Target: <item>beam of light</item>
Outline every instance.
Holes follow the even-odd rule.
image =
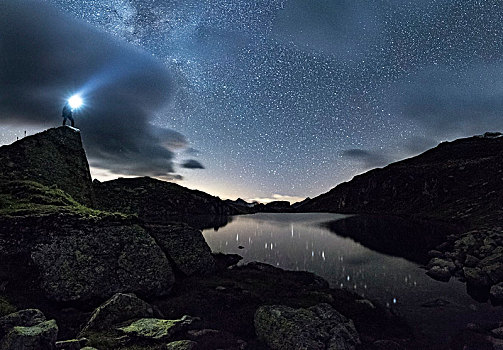
[[[82,106],[83,102],[82,98],[78,95],[72,95],[68,100],[68,102],[71,108],[74,109],[79,108]]]

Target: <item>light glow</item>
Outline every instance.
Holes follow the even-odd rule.
[[[78,95],[72,95],[68,100],[68,102],[71,108],[74,109],[78,108],[82,106],[83,102],[82,98]]]

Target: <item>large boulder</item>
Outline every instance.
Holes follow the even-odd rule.
[[[179,271],[186,275],[201,274],[209,273],[215,271],[215,260],[211,254],[211,250],[200,231],[193,228],[185,224],[171,224],[162,226],[158,225],[149,225],[147,228],[150,234],[154,238],[161,248],[171,259]]]
[[[145,296],[158,296],[167,294],[174,282],[174,276],[168,259],[154,240],[144,229],[137,225],[122,225],[118,222],[103,222],[92,225],[64,220],[64,226],[57,231],[43,232],[50,237],[46,241],[35,246],[31,254],[32,261],[40,272],[41,286],[47,296],[52,300],[62,302],[109,298],[115,293],[129,291]]]
[[[94,206],[94,196],[88,162],[83,148],[79,130],[69,127],[58,127],[24,138],[12,144],[0,147],[0,178],[4,180],[31,180],[49,186],[55,185],[70,195],[80,203],[89,206]]]
[[[42,322],[46,321],[45,315],[41,311],[37,309],[25,309],[27,310],[22,310],[7,315],[0,318],[0,339],[13,328],[17,326],[29,327],[34,326]]]
[[[359,336],[352,321],[343,316],[328,304],[321,304],[305,309],[294,309],[283,305],[262,306],[256,311],[254,321],[257,336],[267,344],[271,349],[276,350],[306,349],[315,350],[354,350],[360,342]]]
[[[131,293],[129,294],[117,293],[104,303],[97,308],[92,314],[90,319],[82,329],[81,334],[85,334],[88,330],[101,330],[110,328],[113,325],[136,318],[153,317],[153,309],[151,305],[135,296],[135,295]]]
[[[55,320],[46,321],[45,317],[39,310],[33,309],[20,311],[0,318],[2,332],[0,335],[0,350],[26,350],[30,349],[45,350],[51,350],[55,349],[55,344],[58,333],[58,327]]]

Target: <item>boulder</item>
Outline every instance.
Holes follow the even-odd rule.
[[[491,332],[495,337],[499,338],[503,338],[503,327],[499,327],[495,329],[490,330],[492,331]]]
[[[147,230],[161,248],[171,259],[179,271],[188,276],[196,274],[204,274],[213,272],[215,269],[215,261],[211,253],[211,249],[206,242],[201,232],[185,224],[172,224],[168,225],[148,225]]]
[[[197,344],[196,342],[188,340],[180,340],[178,341],[171,342],[167,344],[165,344],[162,348],[162,350],[192,350],[196,348]]]
[[[451,273],[450,273],[448,268],[444,267],[437,266],[433,266],[425,273],[429,276],[436,280],[442,281],[446,282],[450,280],[451,276]]]
[[[36,309],[27,309],[25,310],[21,310],[2,317],[0,319],[0,339],[13,328],[17,326],[28,327],[34,326],[47,320],[44,315],[40,310]]]
[[[189,316],[184,316],[180,319],[174,320],[170,320],[151,318],[144,318],[131,323],[130,325],[123,327],[117,329],[131,338],[139,338],[147,340],[155,340],[157,341],[162,340],[164,341],[169,339],[177,332],[184,330],[197,319]]]
[[[489,284],[489,279],[486,273],[481,270],[482,269],[476,268],[471,268],[465,267],[464,269],[463,267],[464,276],[468,284],[477,287],[487,287]]]
[[[88,330],[102,330],[107,329],[116,324],[136,318],[153,317],[153,309],[151,305],[140,299],[132,293],[129,294],[117,293],[95,310],[86,324],[82,329],[81,334],[85,334]]]
[[[429,252],[427,253],[430,258],[443,258],[444,256],[445,255],[441,252],[437,250],[429,250],[431,251],[427,251]]]
[[[483,267],[498,264],[503,264],[503,252],[498,251],[498,252],[492,254],[481,260],[479,264],[479,267]]]
[[[92,224],[73,222],[69,219],[66,225],[72,226],[67,228],[60,228],[58,232],[44,233],[51,235],[47,242],[39,244],[34,248],[31,257],[41,276],[41,286],[48,298],[59,302],[82,301],[93,299],[103,299],[111,297],[114,293],[128,291],[133,292],[146,296],[157,296],[167,294],[174,282],[174,275],[167,257],[153,239],[138,225],[122,225],[118,223]]]
[[[359,336],[352,321],[348,319],[339,313],[328,304],[319,304],[313,307],[296,309],[281,305],[262,306],[255,312],[254,322],[257,335],[263,341],[272,349],[284,350],[295,349],[309,349],[316,350],[328,349],[353,350],[360,341]]]
[[[59,350],[81,350],[81,343],[79,340],[75,339],[70,339],[72,340],[58,341],[55,344],[55,348]]]
[[[443,269],[447,269],[450,272],[454,271],[456,268],[455,264],[452,261],[444,259],[436,258],[432,258],[434,259],[431,259],[428,265],[429,270],[430,269],[436,266],[437,266]]]
[[[476,257],[472,255],[468,254],[466,257],[464,264],[467,267],[476,267],[479,263],[480,261],[481,260]]]
[[[499,263],[498,263],[491,265],[482,267],[481,270],[489,277],[491,284],[495,284],[503,281],[503,264]]]
[[[55,320],[48,321],[45,321],[33,326],[26,327],[20,326],[16,326],[9,331],[2,339],[0,342],[0,350],[24,350],[28,349],[47,350],[51,350],[55,349],[55,342],[57,338],[58,331],[58,327]]]
[[[490,293],[491,299],[499,303],[503,302],[503,282],[501,282],[497,284],[492,286],[490,289]]]

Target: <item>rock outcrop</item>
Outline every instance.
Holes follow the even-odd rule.
[[[60,127],[50,129],[34,135],[26,137],[12,144],[0,147],[0,179],[5,180],[31,180],[47,186],[56,186],[71,196],[81,204],[92,207],[94,200],[91,177],[88,163],[81,139],[80,132],[76,129],[69,127]]]
[[[290,307],[279,305],[267,306],[263,306],[258,309],[255,315],[255,327],[258,337],[263,340],[271,349],[276,350],[304,349],[321,350],[337,349],[342,350],[354,350],[360,342],[359,336],[352,321],[343,316],[328,304],[320,304],[306,309],[294,309]]]

